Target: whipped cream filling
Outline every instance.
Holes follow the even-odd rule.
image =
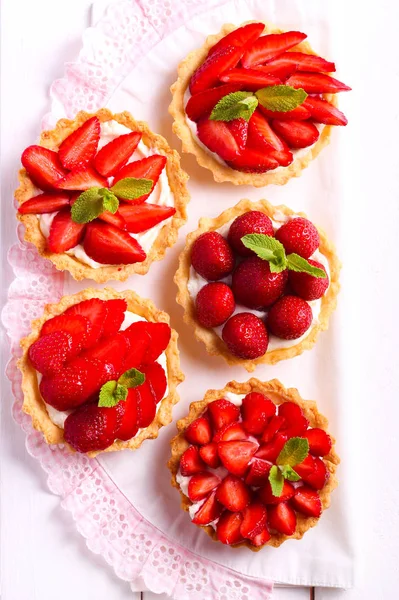
[[[164,168],[152,192],[147,200],[148,203],[174,207],[174,197],[169,184],[166,168]],[[130,129],[114,120],[101,123],[101,130],[98,150],[118,136],[131,133]],[[156,239],[161,229],[172,217],[170,217],[148,230],[137,234],[128,234],[139,242],[144,251],[148,254]],[[69,255],[73,256],[82,263],[86,264],[95,269],[110,265],[96,262],[87,255],[82,244],[79,244],[65,253]],[[157,149],[147,147],[141,140],[135,151],[127,163],[139,160],[152,155],[157,154]],[[37,215],[41,231],[44,236],[48,238],[51,225],[56,213],[45,214]]]
[[[312,322],[309,328],[301,337],[291,340],[286,340],[273,335],[268,330],[269,340],[267,352],[284,348],[288,348],[298,344],[309,335],[312,328],[317,324],[321,309],[321,298],[313,301],[307,301],[312,310]],[[190,296],[195,304],[196,297],[200,290],[209,282],[198,274],[191,265],[189,279],[187,285]],[[274,232],[283,224],[292,218],[298,217],[298,215],[287,216],[282,211],[275,211],[272,221]],[[267,314],[267,310],[263,311],[255,310],[237,303],[233,315],[244,312],[249,312],[256,315],[263,320]],[[330,272],[328,259],[317,249],[310,258],[319,262],[325,267],[328,276],[330,279]],[[226,239],[231,225],[235,218],[216,230]],[[213,329],[220,338],[222,338],[222,331],[225,324]],[[231,287],[232,281],[232,274],[221,280]]]

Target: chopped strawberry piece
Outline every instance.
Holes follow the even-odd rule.
[[[56,186],[58,189],[71,190],[79,190],[83,191],[93,187],[101,187],[99,188],[107,187],[107,180],[101,176],[90,166],[85,166],[79,167],[70,172],[57,182]]]
[[[295,512],[291,506],[288,503],[282,502],[274,506],[270,506],[268,510],[268,521],[269,527],[277,531],[278,532],[289,536],[294,534],[296,527],[296,517]]]
[[[83,453],[91,451],[95,451],[104,450],[114,442],[120,419],[120,414],[118,406],[110,408],[100,407],[95,404],[90,404],[80,407],[67,417],[64,427],[64,436],[66,441],[76,450]]]
[[[191,444],[196,444],[201,445],[206,444],[210,442],[212,438],[212,433],[211,426],[208,419],[205,417],[199,417],[190,424],[187,428],[185,432],[185,437],[187,441]]]
[[[317,457],[313,457],[313,469],[311,473],[309,473],[301,468],[301,464],[293,468],[296,470],[298,466],[298,474],[301,476],[302,480],[313,488],[317,490],[322,489],[329,479],[330,473],[327,468],[324,462],[321,458]]]
[[[281,495],[277,497],[273,495],[271,486],[269,481],[266,483],[264,487],[260,488],[258,491],[259,496],[264,503],[268,505],[272,505],[287,501],[294,496],[295,492],[294,486],[288,481],[284,479],[283,489]]]
[[[90,258],[102,264],[132,264],[138,262],[143,262],[146,258],[146,254],[138,242],[126,232],[119,229],[112,225],[97,220],[87,224],[87,227],[83,245],[85,251]]]
[[[246,507],[242,513],[243,519],[240,529],[241,534],[246,538],[251,540],[262,532],[267,525],[267,512],[265,506],[261,502],[255,501]]]
[[[264,485],[268,482],[268,478],[272,463],[268,461],[254,457],[251,462],[249,470],[246,476],[245,481],[248,485],[259,487]]]
[[[56,253],[63,253],[79,244],[84,234],[86,226],[85,224],[78,224],[72,220],[70,208],[68,207],[61,210],[56,214],[51,224],[49,236],[47,241],[48,251]]]
[[[309,422],[304,416],[300,406],[293,402],[285,402],[278,407],[278,415],[285,419],[285,423],[281,426],[280,431],[289,437],[300,436],[305,432],[308,426]]]
[[[43,325],[40,333],[41,337],[54,332],[63,331],[71,334],[79,344],[81,350],[86,341],[88,333],[91,329],[91,325],[88,319],[80,315],[72,315],[62,314],[46,321]]]
[[[250,23],[234,30],[225,36],[214,45],[209,51],[208,56],[222,49],[230,46],[239,47],[248,46],[256,41],[264,30],[265,27],[263,23]]]
[[[308,440],[309,444],[309,452],[314,455],[319,456],[323,456],[327,455],[330,451],[332,446],[332,442],[331,438],[325,430],[318,428],[311,428],[306,431],[301,435]]]
[[[218,447],[219,456],[226,469],[231,473],[238,476],[243,476],[246,472],[248,468],[249,462],[258,450],[258,444],[250,441],[230,441],[226,442],[219,442]]]
[[[308,96],[302,106],[303,106],[309,111],[311,116],[314,121],[321,123],[338,126],[347,126],[348,121],[344,114],[339,109],[323,99],[314,97]]]
[[[58,153],[38,145],[32,145],[25,149],[21,157],[21,161],[31,179],[36,186],[45,191],[51,191],[58,187],[57,182],[67,174],[63,168],[58,156]]]
[[[204,118],[197,123],[197,135],[201,142],[210,150],[218,154],[224,161],[231,161],[239,157],[239,147],[234,136],[230,130],[226,122],[222,121],[217,121]]]
[[[165,372],[163,367],[157,362],[152,363],[140,366],[139,370],[145,374],[146,380],[149,384],[156,399],[157,404],[164,398],[167,387],[167,380]]]
[[[17,209],[20,214],[42,214],[56,212],[69,205],[69,196],[63,192],[55,192],[51,193],[44,193],[36,196],[26,201]]]
[[[97,171],[103,176],[108,178],[118,172],[125,165],[136,149],[141,139],[142,134],[138,132],[132,132],[132,133],[121,135],[111,141],[100,149],[95,157],[94,166]]]
[[[223,543],[227,545],[231,545],[236,544],[244,540],[240,531],[241,525],[243,518],[240,512],[232,513],[228,511],[224,511],[219,520],[216,527],[216,533],[219,540]]]
[[[316,72],[327,73],[336,71],[334,62],[330,62],[319,56],[300,52],[285,52],[262,67],[262,70],[275,75],[283,77],[287,77],[296,71]]]
[[[93,347],[87,350],[82,354],[82,358],[86,358],[90,360],[94,359],[103,362],[107,362],[113,365],[114,369],[118,376],[122,374],[122,367],[124,363],[124,358],[128,348],[128,343],[124,335],[122,333],[114,336],[102,339]]]
[[[134,233],[139,233],[148,230],[165,220],[170,218],[176,213],[176,209],[172,207],[146,203],[135,205],[130,205],[126,203],[119,205],[119,213],[122,217],[126,225],[127,231]]]
[[[238,420],[240,413],[240,409],[228,400],[224,399],[219,399],[209,404],[208,409],[210,414],[211,420],[215,430],[218,430]]]
[[[142,385],[135,389],[137,395],[138,417],[138,427],[141,428],[149,426],[152,422],[155,417],[156,413],[156,399],[151,387],[146,380]]]
[[[271,535],[267,527],[268,526],[266,526],[261,533],[256,536],[252,538],[251,543],[256,547],[260,547],[264,545],[270,540],[271,536]]]
[[[54,331],[47,334],[43,335],[32,344],[29,349],[29,358],[32,365],[36,370],[43,374],[50,375],[62,370],[64,363],[74,357],[79,353],[84,335],[83,330],[79,335],[76,331],[74,335],[66,331]]]
[[[248,433],[255,435],[260,435],[264,430],[269,418],[275,415],[275,405],[271,400],[262,394],[257,392],[251,392],[244,397],[242,404],[243,426]]]
[[[207,58],[196,70],[191,77],[190,82],[190,94],[194,95],[207,89],[215,87],[219,80],[219,74],[236,66],[244,53],[245,48],[241,47],[227,46],[210,54]]]
[[[278,431],[284,426],[285,422],[284,416],[275,415],[269,422],[266,427],[263,433],[262,438],[262,443],[267,443],[271,442]]]
[[[142,361],[143,364],[148,364],[157,360],[160,355],[164,352],[168,345],[171,337],[171,329],[167,323],[161,323],[163,322],[156,323],[144,321],[139,321],[129,326],[124,332],[130,338],[133,343],[139,333],[147,333],[150,339],[150,346]]]
[[[219,78],[222,82],[229,83],[237,83],[242,85],[245,89],[245,90],[254,91],[267,86],[276,85],[281,85],[281,80],[275,76],[256,69],[251,69],[235,68],[221,74]]]
[[[117,213],[112,213],[108,211],[105,211],[98,216],[99,219],[116,227],[123,230],[127,230],[127,226],[125,221],[123,217],[119,211],[115,212]]]
[[[214,474],[208,473],[200,473],[192,476],[189,482],[188,487],[188,496],[191,501],[195,501],[204,499],[211,492],[218,486],[220,482],[220,478]]]
[[[234,422],[218,430],[213,439],[213,441],[217,443],[221,441],[246,440],[248,440],[248,436],[241,423]]]
[[[219,502],[229,510],[233,512],[241,512],[250,502],[251,498],[251,494],[249,489],[242,479],[234,475],[227,475],[220,484],[216,492],[216,497]]]
[[[211,442],[200,447],[199,453],[203,461],[209,466],[214,469],[220,466],[220,459],[219,459],[217,443]]]
[[[113,183],[114,184],[122,179],[129,177],[150,179],[154,182],[150,192],[140,197],[133,200],[124,200],[130,204],[141,204],[150,196],[167,162],[166,156],[155,154],[140,160],[132,162],[128,164],[116,173]]]
[[[291,501],[293,507],[299,512],[307,516],[318,518],[321,514],[322,510],[322,506],[321,501],[319,494],[315,491],[311,489],[306,486],[298,487],[295,494]]]
[[[320,134],[316,126],[312,123],[308,121],[293,121],[295,120],[288,121],[276,119],[272,121],[272,126],[275,131],[289,144],[291,148],[303,148],[314,144],[318,139]]]
[[[104,322],[106,318],[106,302],[98,298],[92,298],[74,305],[67,309],[64,314],[65,316],[74,315],[81,315],[90,321],[90,327],[87,336],[84,342],[84,348],[89,348],[95,345],[101,336],[103,330]]]
[[[183,454],[180,460],[180,471],[183,476],[190,476],[202,472],[206,470],[206,466],[201,457],[199,453],[198,448],[194,446],[190,446]]]
[[[310,118],[311,114],[310,110],[305,106],[305,102],[292,110],[286,112],[276,111],[272,111],[267,109],[259,104],[258,107],[259,111],[266,117],[270,119],[287,120],[295,120],[299,121],[302,120],[306,120]]]
[[[146,331],[138,331],[134,336],[129,333],[127,335],[126,330],[123,333],[129,343],[129,349],[125,356],[123,370],[124,372],[132,368],[137,368],[140,370],[144,368],[143,361],[149,349],[151,341],[150,337]]]
[[[248,134],[248,121],[242,118],[238,118],[240,119],[235,119],[227,123],[228,127],[230,131],[233,135],[235,139],[240,150],[244,150],[246,146]]]
[[[256,457],[265,460],[272,462],[275,462],[277,458],[285,444],[288,439],[288,436],[282,433],[278,433],[273,440],[274,441],[264,444],[262,444],[259,449],[256,453]]]
[[[303,88],[308,94],[337,93],[343,91],[351,91],[350,87],[326,74],[314,73],[306,73],[296,72],[287,79],[285,83],[287,85],[296,88]]]
[[[306,480],[307,476],[312,474],[315,470],[316,469],[313,456],[309,454],[302,463],[296,465],[294,469],[299,476],[303,479]]]
[[[92,161],[97,150],[98,143],[100,138],[100,120],[95,116],[86,121],[77,129],[68,136],[61,144],[58,152],[61,163],[65,169],[72,170],[87,164]]]
[[[127,303],[125,299],[110,299],[112,300],[107,300],[105,305],[106,309],[106,314],[104,322],[103,321],[102,336],[103,338],[112,336],[116,334],[119,330],[125,318],[125,312],[127,309]]]
[[[120,402],[122,414],[122,418],[121,423],[116,432],[116,438],[124,441],[129,440],[135,436],[138,430],[138,404],[136,390],[132,388],[128,390],[128,395],[125,401]]]
[[[239,91],[243,87],[239,84],[228,84],[209,89],[190,97],[185,108],[186,114],[189,119],[196,122],[202,118],[200,117],[208,116],[211,111],[222,98],[227,95],[234,92]]]
[[[198,525],[206,525],[217,519],[221,515],[223,508],[217,500],[216,497],[216,492],[212,492],[202,505],[193,518],[192,522]]]
[[[265,63],[273,59],[287,50],[295,46],[304,40],[307,36],[300,32],[290,31],[278,34],[272,34],[260,37],[255,43],[250,46],[242,58],[242,65],[246,68],[251,68],[257,65]]]

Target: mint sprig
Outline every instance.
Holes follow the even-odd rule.
[[[113,194],[119,198],[130,200],[136,199],[142,196],[151,192],[153,184],[153,182],[151,179],[139,178],[128,177],[121,180],[111,187],[110,190]]]
[[[128,370],[120,376],[118,380],[112,380],[105,383],[100,389],[98,407],[106,407],[110,408],[116,406],[121,401],[125,401],[128,395],[128,389],[137,387],[143,384],[145,380],[145,375],[141,372],[134,368]]]
[[[273,495],[277,497],[280,497],[282,493],[285,479],[289,481],[299,481],[300,477],[297,472],[293,469],[294,466],[303,462],[308,455],[309,451],[309,441],[305,438],[296,437],[290,439],[286,442],[277,459],[276,463],[270,470],[268,479],[270,483]]]
[[[237,92],[233,92],[221,98],[212,111],[210,117],[211,120],[215,120],[230,121],[235,119],[242,118],[249,121],[258,104],[256,97],[251,92],[239,91]]]
[[[268,477],[271,487],[273,496],[280,497],[282,493],[284,484],[284,477],[280,469],[275,465],[273,465],[269,472],[269,477]]]
[[[276,85],[263,88],[254,93],[255,94],[260,104],[267,109],[274,112],[288,112],[293,110],[304,102],[308,95],[302,88],[296,89],[290,86],[282,85]]]

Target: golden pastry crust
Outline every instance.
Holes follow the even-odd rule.
[[[43,433],[45,439],[48,444],[59,444],[64,443],[71,452],[76,452],[64,439],[64,430],[53,423],[50,418],[39,390],[37,374],[28,357],[29,346],[38,339],[41,328],[45,321],[64,312],[67,308],[90,298],[99,298],[105,300],[117,298],[124,298],[127,302],[128,310],[142,317],[151,322],[164,322],[170,324],[169,316],[155,307],[151,300],[142,298],[132,291],[126,291],[118,292],[109,288],[98,290],[88,288],[76,294],[63,297],[58,304],[49,304],[45,307],[43,316],[32,322],[32,329],[31,334],[20,341],[24,352],[18,362],[18,367],[22,374],[22,388],[24,395],[23,411],[31,416],[34,428]],[[137,449],[145,439],[157,439],[160,428],[169,424],[172,420],[172,408],[179,400],[176,387],[184,380],[184,376],[180,369],[179,352],[177,344],[178,335],[176,331],[172,329],[170,342],[165,352],[167,363],[168,395],[159,403],[154,421],[147,427],[142,429],[136,436],[127,441],[117,440],[104,451],[109,452],[125,449]],[[88,456],[93,457],[100,452],[88,452]]]
[[[270,184],[283,185],[293,177],[299,177],[301,173],[330,141],[332,126],[324,125],[316,143],[292,162],[288,167],[280,167],[275,170],[264,173],[247,173],[232,169],[227,165],[216,160],[211,152],[204,149],[193,136],[186,120],[185,105],[184,97],[193,73],[203,62],[207,56],[210,49],[222,38],[232,31],[242,26],[255,21],[248,21],[237,26],[232,24],[225,24],[218,34],[208,36],[203,46],[191,52],[178,66],[178,78],[171,88],[173,98],[168,110],[174,119],[173,130],[182,142],[182,151],[194,154],[199,165],[212,171],[215,181],[220,182],[229,181],[235,185],[251,185],[255,187],[262,187]],[[316,54],[307,42],[302,42],[291,50],[312,54]],[[282,33],[283,30],[276,28],[272,24],[265,22],[265,33]],[[325,94],[322,96],[336,107],[338,104],[336,94]]]
[[[190,423],[203,414],[208,404],[218,399],[223,398],[226,393],[230,392],[234,394],[247,394],[254,391],[262,393],[272,400],[277,406],[286,401],[294,402],[300,406],[311,427],[317,427],[327,431],[328,421],[318,410],[315,402],[302,399],[297,389],[293,388],[286,389],[277,378],[267,382],[262,382],[255,378],[251,378],[247,383],[230,382],[221,390],[208,390],[203,400],[191,404],[188,416],[177,422],[178,435],[171,440],[171,457],[168,463],[172,476],[171,485],[180,491],[182,508],[187,512],[192,504],[190,500],[182,491],[176,479],[180,463],[180,458],[189,445],[184,436],[184,432]],[[297,514],[297,526],[294,534],[290,536],[279,533],[272,534],[270,540],[262,547],[255,547],[247,541],[231,546],[235,548],[245,546],[256,553],[266,545],[276,547],[280,546],[283,542],[289,539],[301,539],[307,530],[316,525],[320,519]],[[333,444],[330,452],[323,460],[330,474],[328,482],[319,492],[323,510],[327,509],[330,505],[331,492],[337,487],[338,483],[336,472],[340,460],[334,449],[335,440],[331,437]],[[201,527],[214,541],[218,541],[215,530],[210,525]]]
[[[336,254],[335,249],[322,229],[317,228],[320,236],[320,251],[328,260],[330,272],[330,284],[326,294],[321,298],[321,308],[317,323],[311,326],[306,337],[296,344],[287,348],[275,349],[256,359],[252,360],[242,359],[231,354],[224,342],[213,329],[209,329],[201,326],[196,319],[195,303],[191,297],[188,288],[188,282],[190,277],[191,257],[191,251],[194,241],[204,232],[216,230],[245,212],[255,210],[265,213],[272,219],[279,220],[278,213],[290,216],[296,215],[307,218],[303,212],[295,212],[284,205],[274,206],[264,199],[255,203],[243,198],[236,206],[225,211],[215,218],[202,218],[199,222],[199,228],[187,236],[185,247],[179,258],[179,267],[175,275],[174,280],[178,288],[177,301],[184,309],[184,321],[193,328],[196,339],[204,343],[207,351],[211,355],[221,355],[229,365],[241,365],[249,372],[253,372],[258,364],[273,364],[285,359],[292,358],[313,347],[317,339],[319,332],[327,329],[330,315],[336,307],[338,293],[340,288],[339,275],[341,264]]]
[[[163,259],[167,248],[172,247],[176,242],[179,228],[184,225],[187,219],[186,207],[190,197],[186,186],[189,176],[180,168],[180,157],[176,150],[171,149],[166,140],[161,136],[152,132],[145,122],[135,121],[129,112],[114,114],[107,109],[101,109],[94,114],[90,114],[83,111],[79,112],[74,120],[62,119],[58,121],[54,130],[42,132],[39,144],[52,150],[57,150],[64,139],[95,114],[101,122],[114,120],[132,130],[142,132],[142,141],[148,148],[155,147],[158,153],[167,156],[166,171],[170,187],[174,197],[175,215],[161,229],[153,245],[147,254],[145,261],[126,265],[114,265],[95,268],[81,262],[75,257],[65,253],[57,254],[49,251],[47,247],[47,240],[41,231],[38,218],[35,214],[22,215],[17,212],[17,217],[26,227],[25,240],[34,244],[42,256],[52,262],[59,271],[68,270],[76,280],[91,279],[101,283],[111,280],[125,281],[129,276],[136,273],[142,275],[146,274],[153,262]],[[15,197],[20,204],[37,194],[37,189],[32,182],[25,169],[21,169],[19,173],[20,186],[15,193]]]

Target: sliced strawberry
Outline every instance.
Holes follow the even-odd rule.
[[[77,409],[67,417],[64,427],[64,436],[66,441],[76,450],[83,453],[91,451],[95,451],[104,450],[114,442],[120,419],[120,409],[119,405],[111,408],[100,407],[95,404],[88,404]]]
[[[197,134],[201,142],[210,150],[218,154],[224,161],[231,161],[239,156],[239,147],[234,136],[225,122],[221,121],[216,121],[204,118],[197,123]]]
[[[315,489],[318,490],[322,489],[329,479],[330,473],[327,468],[323,460],[318,457],[313,457],[313,471],[310,473],[304,473],[302,469],[299,469],[298,474],[302,477],[303,481]],[[293,468],[296,470],[297,466]]]
[[[276,414],[269,422],[266,427],[263,433],[262,438],[262,443],[267,443],[271,442],[276,434],[282,428],[285,423],[285,418]]]
[[[250,23],[234,30],[225,36],[214,45],[209,51],[208,57],[209,56],[222,49],[230,46],[239,47],[248,46],[256,41],[264,30],[265,26],[263,23]]]
[[[240,119],[235,119],[227,123],[228,127],[230,131],[233,135],[235,139],[240,150],[243,150],[246,146],[248,134],[248,121],[242,118],[238,118]]]
[[[313,456],[309,454],[302,463],[296,465],[294,469],[299,476],[305,481],[307,477],[313,473],[316,469],[315,462]]]
[[[97,171],[103,176],[108,178],[118,172],[125,165],[136,149],[141,139],[142,134],[138,132],[132,132],[132,133],[121,135],[111,141],[100,149],[95,157],[94,166]]]
[[[272,463],[268,461],[254,457],[251,462],[249,470],[246,476],[245,481],[248,485],[256,487],[264,486],[268,482],[268,478]]]
[[[287,120],[306,120],[310,118],[311,114],[310,110],[306,107],[305,102],[292,110],[286,112],[276,111],[272,111],[267,109],[259,104],[258,107],[259,111],[266,117],[270,119]]]
[[[222,82],[229,83],[239,83],[245,90],[254,91],[267,86],[276,85],[281,85],[281,80],[275,76],[256,69],[251,69],[235,68],[221,74],[219,78]]]
[[[242,58],[242,65],[246,68],[251,68],[257,65],[265,63],[273,59],[287,50],[295,46],[304,40],[307,36],[300,32],[290,31],[278,34],[272,34],[260,37],[255,43],[250,46]]]
[[[271,535],[267,527],[268,526],[266,526],[261,533],[254,537],[251,541],[252,545],[256,547],[260,547],[264,545],[270,540],[271,536]]]
[[[20,214],[42,214],[56,212],[69,205],[69,196],[63,192],[55,192],[51,193],[44,193],[36,196],[26,201],[17,209]]]
[[[200,447],[199,452],[202,459],[206,464],[212,468],[216,468],[220,466],[220,461],[218,453],[218,447],[216,442],[210,442]]]
[[[138,262],[143,262],[146,258],[146,254],[138,242],[126,232],[121,230],[110,224],[95,220],[95,221],[88,223],[83,245],[85,251],[89,257],[101,264],[132,264]]]
[[[77,223],[72,220],[70,208],[65,207],[57,213],[51,223],[49,236],[47,242],[48,251],[55,253],[63,253],[79,244],[81,241],[85,231],[86,225]]]
[[[307,516],[319,518],[321,514],[322,510],[322,506],[321,501],[319,494],[315,491],[311,489],[306,486],[298,487],[295,494],[291,501],[293,507],[299,512]]]
[[[137,395],[138,415],[138,427],[141,428],[149,426],[152,422],[155,417],[156,413],[156,399],[152,390],[148,382],[146,380],[142,385],[135,389]]]
[[[191,120],[197,122],[202,118],[200,117],[208,116],[217,103],[225,96],[231,93],[238,91],[243,87],[239,84],[227,84],[213,88],[212,88],[191,96],[186,105],[185,109],[187,117]]]
[[[241,534],[246,538],[251,540],[261,533],[267,525],[267,512],[265,507],[260,501],[255,501],[249,505],[244,509],[242,514],[243,518],[240,529]]]
[[[223,508],[217,500],[216,497],[216,492],[212,492],[202,505],[193,518],[192,522],[198,525],[206,525],[212,522],[217,519],[221,514],[223,512]]]
[[[211,426],[208,419],[205,417],[199,417],[190,424],[187,428],[185,432],[185,437],[187,441],[191,444],[196,444],[201,445],[206,444],[210,442],[212,438],[212,433]]]
[[[288,481],[284,479],[283,489],[281,495],[278,497],[273,495],[271,486],[269,482],[266,483],[266,485],[258,490],[258,494],[260,498],[264,503],[268,505],[272,505],[287,501],[294,496],[295,492],[294,486]]]
[[[220,482],[220,478],[213,474],[205,472],[193,475],[190,480],[188,486],[188,496],[191,501],[195,501],[200,500],[204,498],[218,486]]]
[[[244,541],[240,531],[241,525],[243,518],[240,512],[232,513],[228,511],[224,511],[219,520],[216,527],[216,533],[219,540],[223,543],[227,545],[232,545]]]
[[[102,336],[103,338],[112,336],[116,334],[119,330],[125,318],[125,312],[127,309],[127,304],[126,300],[121,298],[122,299],[115,299],[107,300],[105,305],[106,307],[106,314],[104,322],[103,321]]]
[[[269,62],[261,69],[272,74],[283,77],[287,77],[296,71],[300,71],[324,73],[335,72],[335,64],[326,60],[320,56],[298,52],[286,52]]]
[[[250,502],[251,498],[251,494],[249,489],[242,479],[234,475],[227,475],[220,484],[216,492],[216,498],[224,507],[233,512],[242,511]]]
[[[46,321],[43,325],[40,333],[41,337],[48,334],[59,331],[63,331],[71,334],[78,343],[81,350],[86,340],[88,334],[91,328],[91,325],[88,319],[79,315],[70,315],[62,314]]]
[[[240,413],[240,409],[228,400],[224,399],[220,399],[215,401],[214,401],[208,405],[208,409],[210,414],[211,420],[215,430],[218,430],[238,420]]]
[[[234,475],[243,476],[246,472],[250,461],[257,451],[258,447],[258,443],[247,441],[230,441],[226,442],[219,442],[218,449],[219,456],[223,464],[228,471]]]
[[[58,187],[57,182],[67,174],[63,168],[58,156],[58,153],[38,145],[32,145],[25,149],[21,157],[21,161],[31,179],[36,186],[45,191],[51,191]]]
[[[314,144],[318,139],[320,134],[316,126],[312,123],[308,121],[287,121],[274,119],[271,124],[274,130],[288,143],[291,148],[303,148]]]
[[[151,341],[150,337],[145,330],[137,332],[134,336],[130,334],[126,334],[126,329],[123,333],[129,342],[129,348],[125,356],[123,371],[133,368],[137,368],[140,370],[144,369],[143,360],[149,349]]]
[[[276,168],[279,166],[279,162],[273,156],[274,151],[272,149],[270,154],[266,154],[262,152],[247,147],[244,151],[241,152],[239,156],[227,163],[231,168],[245,172],[262,173]]]
[[[150,337],[150,346],[142,361],[143,364],[148,364],[157,360],[160,355],[164,352],[168,345],[171,337],[171,329],[167,323],[161,323],[163,322],[156,323],[144,321],[139,321],[129,326],[124,332],[131,340],[134,344],[137,335],[144,332]]]
[[[67,360],[70,360],[79,353],[84,335],[84,330],[79,335],[76,331],[74,335],[66,331],[54,331],[47,334],[43,335],[30,346],[28,354],[33,367],[42,374],[51,375],[61,370]]]
[[[242,404],[243,427],[249,434],[258,435],[262,434],[270,417],[275,416],[276,407],[272,401],[261,393],[251,392],[244,397]]]
[[[124,358],[128,348],[128,344],[125,337],[122,333],[117,335],[100,340],[95,346],[87,350],[80,356],[89,360],[95,359],[103,362],[107,362],[112,364],[118,376],[122,374],[122,367],[124,364]]]
[[[97,150],[98,143],[100,138],[100,120],[95,116],[89,119],[67,137],[61,144],[58,152],[61,163],[65,169],[72,170],[87,164],[92,161]]]
[[[122,418],[121,423],[116,432],[116,437],[119,439],[124,441],[129,440],[135,436],[138,430],[138,404],[136,390],[132,388],[128,390],[128,395],[125,401],[120,402],[122,413]]]
[[[332,93],[337,93],[343,91],[351,91],[350,87],[326,74],[314,73],[304,73],[296,72],[287,79],[285,83],[287,85],[297,89],[300,88],[304,89],[309,94]]]
[[[98,216],[99,219],[116,227],[123,230],[127,230],[127,226],[125,221],[119,211],[115,212],[117,213],[112,213],[108,211],[105,211]]]
[[[275,437],[272,442],[267,443],[261,445],[259,449],[256,453],[256,457],[261,459],[270,461],[271,462],[275,462],[277,458],[285,444],[288,439],[288,436],[284,434],[279,432]]]
[[[217,443],[221,441],[246,440],[248,440],[248,435],[244,429],[241,423],[234,422],[217,431],[217,432],[213,438],[213,441]]]
[[[90,321],[90,327],[84,343],[84,348],[89,348],[95,345],[101,336],[103,330],[104,322],[106,318],[106,302],[98,298],[92,298],[74,305],[67,309],[64,314],[65,316],[74,315],[79,315],[84,317]]]
[[[85,166],[79,167],[70,172],[57,182],[56,186],[58,189],[71,190],[79,190],[83,191],[93,187],[107,187],[107,180],[101,176],[90,166]]]
[[[183,476],[190,476],[201,472],[206,471],[206,466],[201,458],[197,447],[193,446],[189,446],[182,456],[180,460],[180,471]]]
[[[153,181],[153,185],[151,191],[147,194],[133,200],[124,200],[130,204],[142,204],[150,196],[167,162],[166,156],[155,154],[137,161],[135,161],[128,164],[116,173],[113,183],[115,183],[120,180],[128,177],[149,179]]]
[[[316,456],[323,456],[327,455],[330,451],[332,446],[332,441],[330,436],[323,429],[317,428],[310,428],[301,435],[308,440],[309,444],[309,452]]]
[[[244,53],[245,48],[240,47],[228,46],[218,50],[207,57],[207,58],[196,70],[191,77],[190,82],[190,91],[191,95],[194,95],[205,90],[216,86],[219,80],[219,74],[236,66]]]
[[[269,527],[277,531],[278,532],[289,536],[294,534],[296,527],[296,517],[295,512],[291,506],[288,503],[282,502],[274,506],[270,506],[268,510],[268,521]]]
[[[274,131],[271,127],[268,121],[261,112],[257,109],[250,118],[249,122],[248,141],[248,145],[262,151],[266,151],[275,150],[279,152],[285,152],[289,150],[287,145]]]
[[[314,121],[321,123],[338,126],[343,126],[347,125],[348,121],[344,114],[337,108],[328,102],[320,98],[308,96],[302,106],[309,110],[311,116]]]
[[[149,384],[156,399],[157,404],[164,398],[167,387],[167,380],[165,372],[163,367],[157,362],[154,362],[149,364],[143,365],[140,366],[139,370],[145,374],[146,380]]]
[[[171,217],[176,213],[176,209],[172,207],[146,203],[135,205],[130,205],[126,203],[119,205],[119,213],[124,220],[127,230],[131,233],[139,233],[150,229],[159,223]]]

